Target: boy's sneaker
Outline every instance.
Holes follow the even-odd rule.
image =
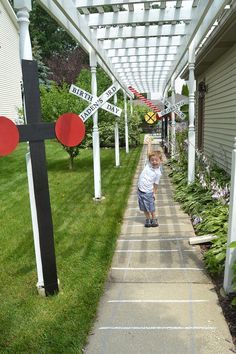
[[[155,227],[159,226],[157,219],[152,219],[151,222],[151,227]]]
[[[144,226],[147,227],[151,227],[152,225],[151,224],[151,220],[150,219],[146,219],[145,224]]]

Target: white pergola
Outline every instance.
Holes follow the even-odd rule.
[[[165,97],[170,87],[172,92],[172,104],[175,104],[175,80],[187,65],[189,70],[189,157],[188,180],[190,184],[194,179],[195,153],[195,136],[194,125],[195,111],[194,102],[195,82],[194,75],[195,53],[200,47],[218,19],[233,0],[161,0],[157,1],[129,0],[38,0],[42,7],[63,26],[66,30],[90,55],[90,61],[91,71],[94,72],[97,61],[104,70],[115,80],[119,83],[129,97],[133,96],[129,89],[130,86],[140,93],[147,93],[148,97],[153,97],[154,93],[159,97]],[[172,111],[171,118],[171,128],[170,138],[172,158],[175,154],[175,115]]]
[[[140,92],[149,94],[156,92],[162,97],[165,91],[171,84],[171,80],[176,78],[189,61],[189,48],[197,48],[208,33],[214,23],[224,10],[225,6],[229,4],[231,0],[162,0],[158,1],[126,0],[38,0],[42,7],[47,11],[67,30],[70,35],[74,37],[87,52],[95,51],[99,64],[113,77],[117,80],[130,96],[130,92],[127,88],[131,86]]]

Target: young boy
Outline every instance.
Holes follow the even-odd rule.
[[[158,223],[157,218],[155,212],[155,196],[160,179],[162,173],[161,172],[162,155],[161,151],[152,151],[151,144],[151,139],[149,138],[147,142],[148,143],[148,147],[147,151],[148,155],[148,161],[144,168],[139,177],[138,184],[138,201],[140,210],[144,212],[146,218],[145,227],[157,227]]]

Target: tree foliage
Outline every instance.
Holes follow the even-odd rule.
[[[73,49],[77,47],[77,43],[71,38],[63,28],[61,28],[55,20],[38,4],[36,0],[32,0],[32,10],[30,13],[30,35],[33,41],[36,39],[38,44],[41,49],[42,53],[41,54],[43,61],[47,58],[49,58],[52,54],[56,55],[60,55],[66,52],[72,51]],[[9,0],[10,3],[14,10],[14,0]]]
[[[39,75],[41,82],[49,84],[47,80],[55,80],[58,84],[62,84],[63,82],[72,83],[78,75],[82,67],[88,66],[88,56],[69,34],[62,28],[59,25],[35,0],[32,0],[32,10],[30,13],[30,24],[29,29],[34,55],[34,59],[38,61],[39,71]],[[10,1],[13,8],[13,0]]]
[[[43,59],[51,57],[53,55],[60,55],[71,51],[77,47],[77,43],[72,39],[64,29],[60,27],[56,21],[34,0],[32,2],[32,10],[30,14],[30,34],[33,40],[36,38],[39,45],[42,50],[42,57]]]
[[[45,61],[50,68],[52,72],[50,76],[51,80],[52,80],[61,85],[65,82],[69,84],[73,83],[80,72],[84,68],[88,68],[88,55],[79,47],[78,47],[68,53],[65,53],[61,55],[53,55]]]
[[[189,96],[189,91],[187,83],[186,85],[185,83],[182,87],[182,89],[181,94],[185,96]]]
[[[49,77],[52,73],[49,68],[50,67],[46,66],[42,60],[42,56],[41,54],[42,52],[40,46],[39,47],[36,37],[33,41],[32,45],[32,49],[33,59],[37,61],[38,68],[39,84],[48,87],[51,85],[51,81],[48,79]]]

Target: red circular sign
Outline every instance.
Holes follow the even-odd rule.
[[[56,122],[55,129],[56,136],[59,141],[64,145],[69,147],[73,147],[79,145],[82,141],[85,135],[85,127],[84,123],[81,118],[77,114],[73,113],[66,113],[62,115],[61,115]]]
[[[11,153],[16,147],[19,141],[19,133],[18,129],[11,119],[6,118],[8,117],[0,116],[0,156],[5,156]]]

